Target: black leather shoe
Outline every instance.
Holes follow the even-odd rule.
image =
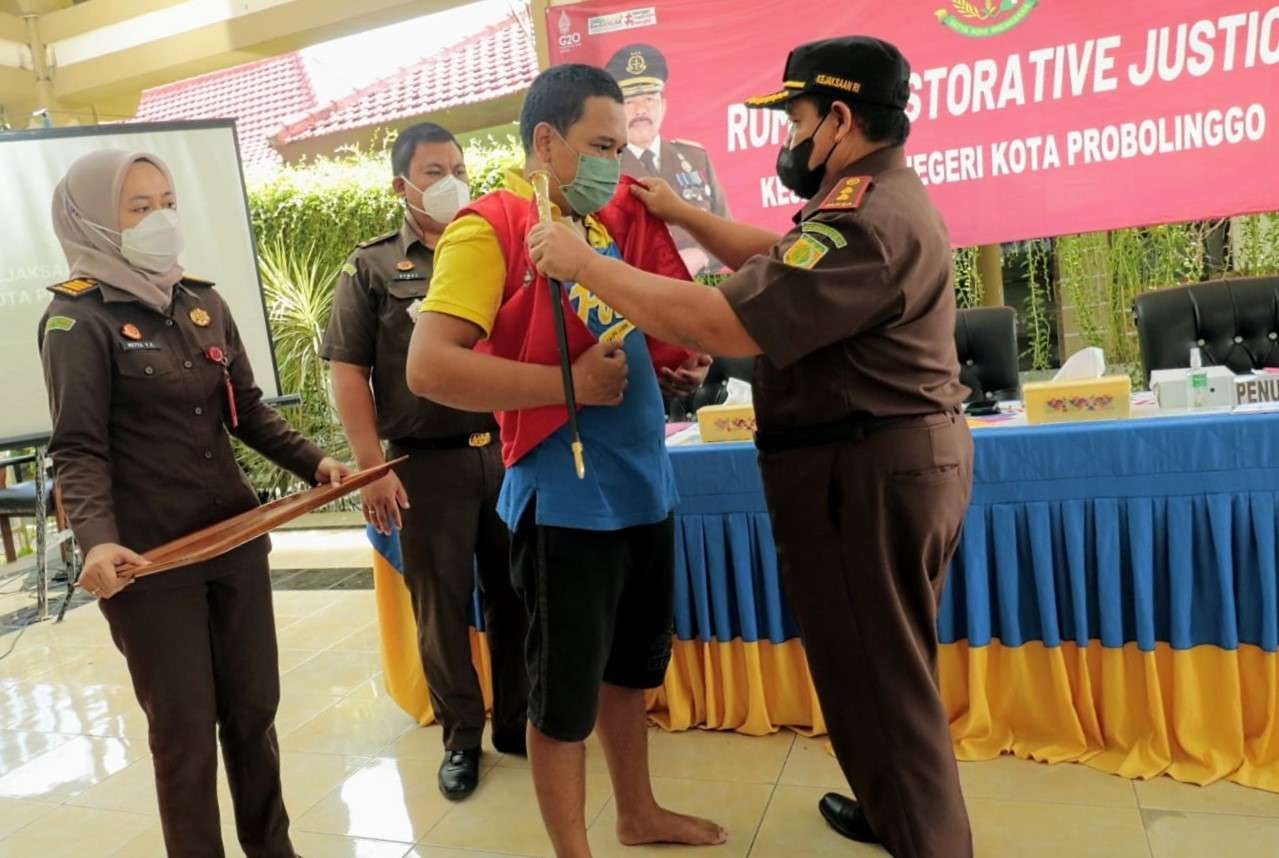
[[[446,751],[438,773],[438,785],[443,796],[452,801],[459,801],[469,796],[477,788],[479,777],[479,763],[481,751],[479,747],[458,751]]]
[[[829,793],[820,800],[819,809],[822,816],[835,831],[845,837],[861,843],[876,844],[881,843],[872,830],[860,806],[856,801],[834,793]]]
[[[492,736],[492,742],[495,750],[503,754],[523,757],[527,757],[526,732],[521,731],[499,734],[495,732]]]

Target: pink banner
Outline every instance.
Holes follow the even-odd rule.
[[[913,0],[800,3],[789,0],[655,0],[635,2],[589,0],[548,10],[551,61],[606,65],[618,50],[639,42],[659,49],[668,67],[661,138],[690,140],[705,150],[734,218],[779,228],[786,226],[798,202],[775,180],[773,164],[789,128],[783,112],[745,110],[744,98],[778,90],[787,54],[793,45],[838,34],[871,34],[898,44],[913,65],[912,134],[906,151],[945,216],[956,246],[1279,210],[1276,123],[1279,117],[1279,5],[1251,0],[1166,0],[1158,4],[1079,0]],[[688,182],[707,178],[690,166]]]

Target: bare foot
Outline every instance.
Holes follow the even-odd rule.
[[[619,820],[617,824],[617,834],[620,842],[627,846],[651,844],[720,845],[728,840],[728,831],[712,821],[675,813],[656,806],[650,814]]]

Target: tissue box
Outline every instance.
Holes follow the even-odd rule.
[[[1157,370],[1151,373],[1150,388],[1155,395],[1158,406],[1161,410],[1186,410],[1188,406],[1187,385],[1189,369],[1182,369]],[[1204,368],[1209,384],[1205,404],[1205,408],[1232,408],[1236,403],[1236,380],[1234,374],[1227,366],[1209,366]]]
[[[1027,383],[1022,386],[1027,422],[1033,424],[1096,420],[1125,419],[1130,415],[1131,395],[1131,379],[1126,375],[1084,380]]]
[[[703,442],[740,441],[751,441],[757,429],[754,407],[750,404],[704,405],[697,413],[700,434]]]

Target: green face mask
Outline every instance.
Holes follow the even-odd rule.
[[[556,131],[562,142],[576,153],[578,161],[575,179],[569,184],[560,183],[560,188],[575,213],[583,216],[595,213],[604,207],[615,195],[621,176],[620,160],[611,158],[585,155],[577,151]]]

